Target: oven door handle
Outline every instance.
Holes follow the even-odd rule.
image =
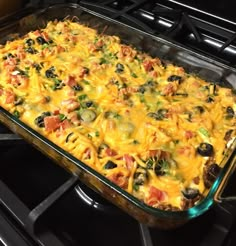
[[[236,172],[236,152],[235,150],[230,161],[231,163],[223,178],[216,191],[214,197],[214,201],[217,203],[224,203],[222,202],[230,203],[236,205],[236,193],[234,194],[227,194],[230,192],[227,192],[227,187],[229,187],[231,185],[235,184]]]

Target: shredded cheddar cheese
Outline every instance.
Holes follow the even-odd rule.
[[[233,89],[225,88],[185,72],[183,68],[172,64],[164,64],[158,59],[141,52],[130,46],[122,44],[118,37],[101,34],[86,26],[69,20],[51,22],[43,29],[30,32],[23,37],[7,43],[0,48],[0,105],[29,126],[110,180],[150,206],[173,210],[182,210],[193,206],[201,200],[204,190],[210,187],[221,169],[220,165],[228,142],[235,138],[236,111],[236,97]]]

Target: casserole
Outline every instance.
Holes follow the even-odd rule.
[[[155,225],[162,224],[162,227],[168,228],[182,223],[189,218],[180,215],[184,213],[187,215],[191,209],[185,211],[171,212],[155,210],[161,213],[157,217],[151,216],[146,216],[150,211],[154,210],[128,194],[103,177],[80,161],[76,160],[75,158],[53,144],[28,127],[4,110],[2,110],[2,121],[12,129],[16,131],[32,142],[44,152],[63,165],[73,173],[80,176],[83,181],[101,192],[106,197],[114,202],[119,206],[127,210],[140,220],[150,225]],[[192,62],[197,63],[200,68],[203,66],[209,65],[208,69],[217,69],[221,79],[222,71],[228,70],[233,73],[229,68],[223,67],[216,63],[214,64],[208,64],[207,59],[204,60],[198,59],[198,55],[190,52],[185,53],[186,50],[161,39],[157,39],[146,34],[130,29],[126,29],[124,25],[119,25],[119,29],[115,29],[116,23],[111,21],[107,23],[105,19],[100,19],[99,23],[97,18],[78,6],[74,5],[66,6],[58,5],[36,13],[24,19],[17,23],[19,25],[24,24],[24,30],[21,29],[22,34],[26,31],[33,29],[33,31],[36,24],[38,26],[45,21],[49,21],[44,17],[50,16],[50,19],[53,19],[53,12],[56,13],[56,8],[61,8],[71,16],[79,16],[80,22],[89,23],[90,27],[96,25],[96,29],[101,31],[104,29],[104,25],[109,24],[106,33],[109,34],[114,34],[114,30],[119,30],[119,36],[121,36],[123,42],[130,43],[142,50],[156,56],[166,60],[166,56],[163,56],[162,52],[173,55],[176,48],[176,56],[168,58],[173,62],[177,58],[178,64],[185,62],[187,57],[189,59],[187,64],[183,66],[188,69],[187,65],[192,65]],[[233,143],[226,154],[223,160],[224,164],[224,171],[228,165],[232,164],[233,152],[235,143]],[[212,200],[208,201],[208,205],[203,206],[202,204],[206,203],[207,198],[211,192],[209,192],[205,199],[197,205],[192,208],[196,209],[198,206],[202,207],[206,210],[212,204]],[[228,81],[228,76],[224,83],[228,82],[228,86],[233,86],[233,80]],[[191,71],[195,72],[192,67],[190,67]],[[166,221],[164,227],[162,221]],[[202,69],[205,73],[208,70]],[[132,209],[134,205],[137,209]],[[172,217],[167,217],[170,213]],[[16,127],[19,124],[20,128]],[[66,16],[63,14],[62,18]],[[212,73],[211,75],[211,82],[212,80]],[[11,124],[8,123],[10,119]],[[195,213],[192,217],[196,216]],[[180,217],[182,219],[176,219]],[[133,201],[129,203],[128,201]]]

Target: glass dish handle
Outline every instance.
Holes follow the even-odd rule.
[[[232,159],[230,167],[229,167],[224,176],[214,196],[214,201],[218,203],[221,203],[226,202],[236,204],[236,184],[235,186],[236,180],[236,157],[235,150],[232,156]],[[227,188],[228,190],[230,185],[233,187],[234,185],[234,188],[235,194],[228,194],[233,192],[227,192]],[[226,194],[224,194],[225,192]]]

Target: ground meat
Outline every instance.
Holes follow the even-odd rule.
[[[221,170],[221,166],[220,168],[219,165],[215,163],[209,165],[207,165],[204,167],[203,178],[204,184],[206,188],[210,188],[216,179],[219,174]]]

